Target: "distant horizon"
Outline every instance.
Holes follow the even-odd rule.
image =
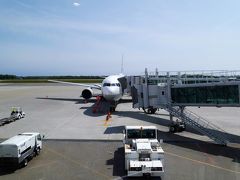
[[[85,74],[56,74],[48,75],[50,74],[40,75],[27,75],[9,74],[1,74],[0,72],[0,75],[14,75],[18,77],[32,77],[30,76],[37,77],[43,77],[58,76],[62,77],[67,76],[82,76],[91,77],[89,76],[105,77],[111,75],[115,75],[120,74],[122,73],[109,74],[93,74],[89,75]],[[240,68],[239,70],[235,69],[231,70],[225,70],[221,69],[223,70],[191,70],[173,71],[158,71],[160,75],[161,74],[167,74],[167,72],[172,73],[176,73],[180,72],[181,74],[186,73],[197,73],[201,74],[202,73],[204,74],[212,72],[215,73],[221,73],[228,72],[228,73],[232,72],[232,73],[236,72],[240,73]],[[123,73],[123,74],[127,76],[136,75],[144,75],[144,71],[134,74],[127,74]],[[155,73],[155,70],[148,69],[148,73],[152,74]]]

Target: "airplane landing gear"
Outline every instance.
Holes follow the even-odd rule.
[[[110,112],[115,112],[116,111],[116,107],[110,107]]]

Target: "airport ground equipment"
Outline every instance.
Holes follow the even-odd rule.
[[[22,111],[22,108],[18,107],[12,107],[11,117],[18,119],[20,119],[25,117],[25,112]]]
[[[146,114],[154,114],[159,107],[169,112],[170,116],[170,120],[172,120],[172,127],[174,127],[174,122],[178,127],[180,124],[173,121],[173,115],[185,124],[192,127],[198,131],[212,139],[219,144],[226,145],[228,141],[224,136],[225,132],[220,128],[194,113],[190,111],[185,107],[190,106],[195,106],[200,107],[204,106],[211,107],[240,107],[240,71],[223,71],[191,72],[169,72],[159,73],[157,69],[154,74],[148,73],[147,69],[145,69],[145,75],[127,77],[128,86],[126,91],[131,91],[132,100],[133,104],[133,108],[142,108]]]
[[[169,132],[175,133],[176,132],[181,132],[185,130],[186,128],[186,124],[183,122],[178,120],[174,122],[170,125],[169,130]]]
[[[18,120],[25,117],[25,114],[20,107],[12,107],[11,113],[9,117],[0,119],[0,126],[10,123],[16,120]]]
[[[33,132],[27,132],[25,133],[19,134],[5,141],[0,144],[0,166],[3,168],[14,168],[12,169],[19,167],[20,165],[27,166],[29,160],[31,160],[34,156],[39,155],[41,150],[42,150],[42,138],[40,134],[41,133]]]
[[[164,176],[164,152],[161,147],[160,143],[157,139],[157,128],[154,126],[126,126],[124,132],[124,137],[123,144],[124,142],[125,162],[125,168],[128,176],[154,176],[161,177],[162,180]]]

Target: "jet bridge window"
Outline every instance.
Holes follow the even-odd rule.
[[[173,88],[171,90],[171,94],[173,103],[179,103],[206,104],[239,104],[239,92],[238,85],[223,85],[219,86],[215,86],[195,87]]]

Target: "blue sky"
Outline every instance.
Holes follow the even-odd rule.
[[[129,74],[142,73],[147,66],[151,71],[157,68],[161,71],[204,70],[233,70],[240,69],[240,1],[233,0],[158,0],[45,0],[0,0],[0,74],[35,75],[103,75],[120,73],[121,55],[124,54],[124,73]]]

